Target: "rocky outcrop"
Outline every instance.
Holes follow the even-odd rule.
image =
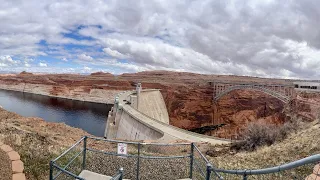
[[[45,95],[70,98],[87,101],[112,103],[116,93],[125,90],[133,90],[138,82],[142,83],[142,88],[151,88],[160,89],[165,101],[168,111],[170,119],[170,124],[188,130],[214,124],[225,123],[230,127],[221,128],[217,133],[217,136],[231,136],[243,130],[249,122],[259,120],[266,121],[271,123],[280,124],[286,120],[285,109],[283,103],[275,98],[256,91],[248,90],[241,90],[233,91],[222,98],[215,104],[213,102],[213,89],[209,83],[214,80],[225,81],[239,81],[252,82],[275,83],[288,83],[288,80],[274,79],[268,79],[253,77],[218,75],[208,75],[180,72],[156,71],[149,71],[115,76],[108,73],[94,73],[88,76],[72,74],[40,75],[24,76],[0,76],[0,87],[28,92],[33,92],[38,91]],[[314,119],[317,114],[309,112],[315,112],[314,107],[309,107],[302,101],[299,103],[293,103],[293,105],[303,118]],[[310,95],[301,95],[302,98],[308,99]],[[218,112],[214,114],[215,105]]]
[[[229,138],[231,137],[235,137],[246,129],[247,125],[252,122],[259,121],[263,121],[267,123],[274,124],[280,124],[284,123],[286,119],[286,115],[284,111],[284,103],[279,100],[275,98],[257,91],[247,90],[238,90],[229,93],[229,94],[222,98],[217,102],[218,124],[222,123],[227,125],[221,128],[216,132],[214,132],[216,136]]]

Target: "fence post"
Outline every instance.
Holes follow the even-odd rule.
[[[210,180],[211,172],[213,168],[211,164],[210,163],[207,163],[206,167],[207,165],[206,172],[207,170],[206,176],[206,180]]]
[[[194,154],[194,144],[192,141],[191,145],[191,149],[190,162],[190,171],[189,178],[192,179],[193,177],[193,168]]]
[[[138,143],[138,154],[137,163],[137,167],[136,180],[139,180],[139,176],[140,166],[140,153],[141,143]]]
[[[123,170],[124,171],[122,167],[120,169],[119,168],[120,176],[119,180],[123,180],[123,172],[124,174]]]
[[[86,157],[87,143],[87,136],[84,136],[83,152],[83,156],[82,169],[83,171],[86,167]]]
[[[247,175],[245,173],[243,176],[243,180],[247,180]]]
[[[50,161],[50,173],[49,177],[51,177],[48,179],[53,180],[53,161]]]
[[[247,178],[246,169],[243,175],[243,180],[247,180]]]

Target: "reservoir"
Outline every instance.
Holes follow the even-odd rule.
[[[113,105],[102,104],[98,103],[85,102],[52,97],[19,92],[3,90],[0,90],[0,106],[9,111],[14,112],[20,115],[28,117],[39,117],[49,122],[55,122],[64,123],[70,126],[82,129],[91,134],[97,136],[104,136],[104,132],[106,124],[108,113]]]

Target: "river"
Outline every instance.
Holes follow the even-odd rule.
[[[38,117],[42,118],[46,121],[51,122],[59,122],[64,123],[70,126],[82,129],[91,134],[97,136],[103,136],[107,119],[108,113],[113,105],[78,101],[52,97],[20,92],[10,91],[4,90],[0,90],[0,106],[9,111],[14,112],[23,116],[30,117]]]

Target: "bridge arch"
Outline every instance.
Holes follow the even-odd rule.
[[[273,91],[269,89],[258,86],[240,85],[236,85],[238,86],[233,86],[226,89],[218,94],[214,96],[214,100],[217,101],[224,96],[229,93],[235,90],[248,89],[250,89],[262,92],[278,99],[284,103],[288,103],[290,101],[290,97],[282,95],[282,94],[275,91]]]
[[[292,84],[265,84],[259,83],[239,82],[228,82],[215,81],[210,83],[213,87],[213,97],[214,101],[218,101],[220,98],[229,93],[232,91],[242,89],[250,89],[262,92],[278,99],[285,103],[287,103],[295,96],[294,85]]]

